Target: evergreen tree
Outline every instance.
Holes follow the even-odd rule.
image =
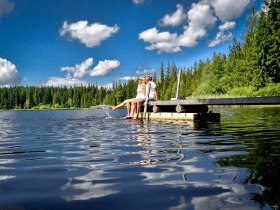
[[[266,44],[268,48],[268,55],[266,58],[265,64],[267,69],[267,74],[270,78],[272,82],[276,83],[280,82],[280,1],[278,0],[269,0],[271,1],[266,0],[265,3],[267,5],[268,9],[267,16],[266,14],[268,33],[268,37],[266,37]]]
[[[267,69],[265,64],[267,59],[268,51],[268,47],[266,43],[266,37],[268,37],[269,30],[267,29],[266,25],[267,25],[264,11],[260,12],[260,16],[257,27],[256,36],[256,43],[254,53],[254,61],[256,70],[255,71],[254,77],[254,81],[257,87],[264,87],[268,81]]]
[[[173,97],[175,97],[174,86],[174,85],[176,82],[176,77],[177,68],[175,64],[172,64],[172,68],[168,63],[167,69],[166,80],[166,85],[164,89],[164,95],[162,100],[169,100]]]
[[[252,58],[254,54],[255,39],[257,20],[257,12],[254,6],[253,6],[251,10],[251,14],[247,20],[246,27],[247,29],[243,35],[244,43],[241,50],[242,56],[241,60],[238,61],[241,65],[243,70],[242,75],[243,73],[243,78],[242,80],[243,86],[247,86],[254,85],[253,77],[254,73],[255,70],[254,65]]]
[[[254,54],[254,61],[256,69],[255,75],[255,81],[259,87],[263,87],[269,82],[273,82],[277,83],[280,82],[280,40],[279,36],[280,32],[280,2],[277,0],[264,1],[265,8],[261,12],[259,20],[257,25],[256,32],[256,40]]]

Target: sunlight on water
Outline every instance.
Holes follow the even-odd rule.
[[[247,108],[214,110],[222,114],[221,123],[198,123],[183,121],[157,121],[125,120],[126,110],[122,109],[113,112],[108,106],[101,105],[99,109],[91,110],[0,112],[0,209],[140,209],[268,209],[279,204],[279,163],[280,147],[279,120],[280,108]]]

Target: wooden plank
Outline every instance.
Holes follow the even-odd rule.
[[[146,113],[146,116],[142,116],[144,115],[142,111],[140,114],[142,118],[145,117],[145,119],[151,120],[155,119],[156,120],[173,120],[177,121],[177,120],[196,121],[205,121],[216,122],[220,121],[220,114],[218,113],[211,113],[213,112],[205,113],[169,113],[165,112],[157,113],[150,112]]]
[[[163,106],[166,105],[179,105],[177,104],[184,105],[234,105],[265,105],[280,104],[280,96],[268,96],[264,97],[249,97],[229,98],[219,98],[199,99],[191,99],[183,100],[163,101],[152,101],[148,104],[153,105]]]
[[[169,120],[187,120],[194,121],[196,113],[169,113],[163,112],[165,113],[161,112],[163,113],[146,113],[150,116],[147,118],[152,119]]]

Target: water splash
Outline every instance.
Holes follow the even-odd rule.
[[[105,118],[109,119],[113,118],[110,114],[110,106],[106,105],[99,105],[102,111],[104,112],[107,117]]]

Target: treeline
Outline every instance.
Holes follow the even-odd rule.
[[[23,86],[5,87],[0,89],[0,109],[38,109],[61,108],[88,108],[96,105],[101,104],[108,91],[104,88],[99,88],[94,85],[87,85],[89,86],[65,87],[40,87],[30,86],[25,87]]]
[[[120,83],[116,84],[114,81],[112,88],[107,88],[101,87],[97,85],[90,84],[86,86],[62,87],[52,87],[22,86],[4,87],[0,88],[0,109],[49,109],[53,108],[57,109],[62,108],[88,108],[103,104],[110,105],[114,105],[126,99],[135,97],[136,93],[137,85],[137,81],[131,80],[124,84]]]
[[[279,0],[264,1],[264,8],[259,15],[253,6],[251,16],[247,19],[247,25],[240,43],[234,38],[228,55],[215,53],[210,60],[196,62],[192,68],[179,68],[174,64],[162,64],[157,72],[153,75],[153,79],[157,84],[160,100],[170,100],[170,98],[175,97],[177,84],[177,74],[181,69],[181,81],[180,96],[184,98],[192,96],[218,95],[241,96],[279,96],[280,92],[280,4]],[[60,108],[89,108],[100,104],[115,105],[128,98],[132,98],[136,96],[137,81],[130,80],[126,84],[113,82],[113,86],[110,89],[91,84],[87,86],[63,87],[41,87],[29,86],[25,87],[21,86],[7,87],[0,88],[0,109],[37,109]]]

